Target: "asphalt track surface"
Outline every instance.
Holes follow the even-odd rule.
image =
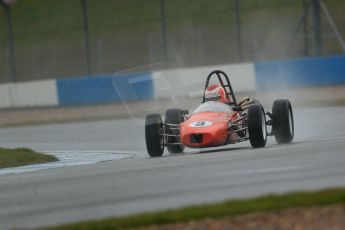
[[[345,107],[325,107],[321,108],[302,108],[294,110],[295,120],[295,139],[292,145],[276,145],[272,137],[265,148],[253,149],[246,143],[210,150],[197,151],[189,149],[186,154],[172,155],[165,154],[163,158],[149,158],[145,151],[143,120],[116,120],[7,128],[0,128],[0,147],[19,147],[23,146],[46,152],[69,150],[80,154],[86,151],[109,151],[128,154],[128,159],[74,166],[16,174],[0,175],[0,229],[37,227],[114,216],[120,216],[148,211],[174,208],[194,204],[221,201],[226,199],[250,197],[271,193],[280,193],[297,190],[310,190],[331,187],[345,186]]]

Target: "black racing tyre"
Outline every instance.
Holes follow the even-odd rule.
[[[281,99],[283,100],[278,100],[274,101],[272,111],[272,128],[273,133],[275,136],[276,142],[279,144],[286,144],[291,143],[294,137],[294,124],[293,113],[291,104],[289,100]]]
[[[169,109],[166,111],[165,118],[165,123],[172,124],[179,124],[184,121],[183,114],[184,116],[184,111],[180,109],[172,108],[174,109]],[[166,134],[178,135],[178,137],[167,137],[167,144],[170,143],[180,143],[181,141],[179,134],[180,134],[178,129],[170,129],[169,126],[166,126]],[[181,144],[182,145],[167,145],[167,148],[170,153],[182,153],[185,147],[185,146]]]
[[[252,147],[255,148],[263,147],[266,145],[267,139],[267,131],[265,113],[263,108],[261,104],[252,104],[248,109],[248,127],[249,139]]]
[[[146,146],[148,153],[151,157],[159,157],[163,155],[164,149],[163,140],[163,136],[161,136],[162,132],[162,127],[163,127],[161,115],[156,113],[154,114],[150,114],[146,116],[145,125],[145,130]]]

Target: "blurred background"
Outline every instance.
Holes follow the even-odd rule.
[[[163,68],[176,68],[251,62],[312,56],[344,55],[343,38],[345,34],[345,0],[326,0],[322,1],[314,0],[211,0],[72,0],[21,0],[12,5],[6,5],[14,1],[3,0],[0,16],[0,83],[50,79],[56,79],[107,74],[156,63],[170,63]]]
[[[192,0],[188,1],[174,0],[0,0],[0,124],[87,118],[141,117],[152,112],[162,112],[171,107],[192,108],[200,103],[206,77],[212,70],[221,69],[229,75],[238,98],[248,96],[260,99],[261,103],[270,108],[273,100],[277,98],[289,98],[295,106],[316,105],[345,105],[345,40],[345,0]]]

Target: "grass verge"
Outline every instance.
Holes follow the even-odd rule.
[[[44,154],[35,152],[29,149],[24,148],[10,149],[0,148],[0,168],[7,168],[12,167],[23,166],[32,164],[43,163],[54,161],[55,161],[59,160],[54,156]]]
[[[232,216],[256,212],[264,212],[281,210],[289,208],[303,207],[320,206],[338,203],[345,203],[345,188],[338,188],[319,191],[297,192],[280,195],[268,195],[252,199],[238,200],[232,200],[220,203],[194,206],[167,211],[157,212],[126,217],[117,217],[95,221],[90,221],[48,228],[43,229],[66,230],[72,229],[76,230],[81,229],[85,230],[90,229],[120,229],[140,227],[156,224],[168,224],[203,219],[207,217],[218,218],[228,216]]]

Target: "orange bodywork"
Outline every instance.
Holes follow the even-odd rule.
[[[180,124],[180,135],[182,144],[188,147],[193,148],[198,148],[213,147],[225,145],[234,142],[230,138],[228,132],[229,128],[229,121],[238,119],[239,115],[237,112],[230,113],[214,112],[204,112],[200,113],[194,114],[184,122]]]

